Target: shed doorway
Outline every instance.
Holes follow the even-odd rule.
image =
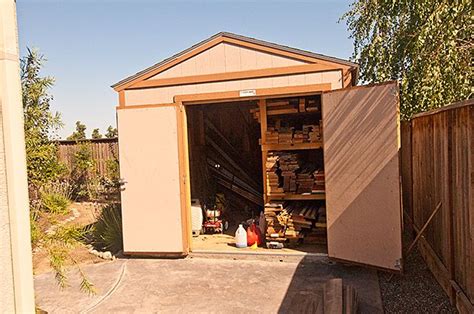
[[[192,232],[191,251],[209,253],[264,253],[299,254],[304,253],[327,254],[327,239],[325,207],[324,163],[323,159],[321,117],[321,95],[202,104],[186,106],[187,134],[188,141]],[[257,247],[237,248],[234,237],[240,223],[246,230],[256,228],[261,236],[261,244]]]

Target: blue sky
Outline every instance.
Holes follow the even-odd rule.
[[[118,101],[117,93],[111,89],[110,85],[200,41],[220,31],[227,31],[341,58],[349,58],[352,52],[352,44],[344,22],[338,23],[339,17],[348,10],[351,1],[152,1],[125,1],[79,1],[17,0],[20,52],[24,56],[27,47],[38,47],[48,60],[42,74],[54,76],[57,81],[51,91],[54,97],[53,109],[61,112],[65,126],[59,135],[66,136],[73,132],[75,121],[80,120],[87,125],[89,135],[93,128],[100,128],[103,134],[108,125],[115,125],[115,107]]]

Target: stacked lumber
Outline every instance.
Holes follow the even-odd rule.
[[[268,153],[265,166],[267,193],[269,195],[283,195],[286,193],[309,194],[316,193],[325,193],[324,174],[324,170],[318,169],[317,165],[313,163],[304,163],[299,160],[298,153],[285,151],[274,151]]]
[[[304,130],[295,130],[293,134],[292,144],[293,143],[304,143],[309,142],[309,133],[307,129],[302,129]]]
[[[296,172],[299,168],[298,156],[296,153],[288,152],[283,152],[279,154],[279,164],[280,174],[283,179],[283,192],[296,192],[297,188],[296,181]]]
[[[326,215],[326,211],[325,206],[322,206],[318,208],[317,218],[314,224],[314,226],[306,235],[304,241],[305,243],[316,244],[326,244],[327,242],[327,232]]]
[[[273,115],[290,114],[299,113],[299,102],[297,97],[293,99],[285,99],[267,100],[267,115]],[[258,120],[260,115],[259,108],[255,108],[250,110],[251,114],[252,114],[254,119]]]
[[[279,142],[279,135],[278,130],[272,127],[269,127],[266,132],[266,143],[269,144],[278,144]]]
[[[312,193],[324,193],[325,191],[325,179],[324,170],[317,170],[313,173],[314,179],[314,184],[312,188]]]
[[[300,167],[299,171],[298,171],[296,179],[297,187],[297,193],[301,194],[308,193],[312,193],[314,185],[315,185],[315,180],[314,173],[318,171],[316,165],[307,163]]]
[[[267,100],[267,115],[276,115],[289,114],[309,112],[321,112],[321,105],[320,98],[304,97],[299,98],[271,99]],[[258,107],[250,110],[254,118],[258,121],[260,112]]]
[[[316,98],[310,99],[312,98],[308,99],[307,98],[306,104],[306,108],[305,108],[307,112],[316,112],[320,111],[321,104],[320,99],[314,99]]]
[[[319,221],[319,213],[324,211],[324,221],[325,219],[325,211],[324,207],[315,202],[298,202],[295,201],[291,202],[275,202],[266,204],[264,210],[264,214],[267,226],[266,233],[266,240],[272,242],[280,243],[284,245],[295,244],[299,239],[306,243],[306,236],[321,230],[323,227],[316,227],[316,225]],[[322,236],[326,235],[324,229],[324,233],[319,232]]]
[[[282,195],[284,192],[282,187],[280,186],[279,165],[279,156],[271,152],[267,154],[267,158],[265,166],[266,168],[266,177],[267,193],[270,195],[274,195],[278,194]]]
[[[314,124],[310,125],[303,125],[303,131],[306,135],[307,133],[307,142],[313,143],[318,142],[322,140],[321,133],[322,135],[321,128],[321,120],[319,125]]]
[[[320,126],[315,124],[313,125],[303,125],[301,130],[297,129],[294,127],[283,127],[275,125],[276,126],[268,126],[266,133],[266,144],[290,144],[311,143],[315,143],[321,141],[321,135]]]
[[[282,215],[283,207],[282,203],[266,203],[264,209],[264,213],[266,224],[266,242],[274,242],[281,243],[286,241],[284,234],[286,225],[284,221],[284,215]]]

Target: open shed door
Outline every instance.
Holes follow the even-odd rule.
[[[125,182],[121,194],[123,230],[124,253],[137,254],[180,255],[188,250],[183,230],[180,194],[180,178],[178,136],[178,122],[177,109],[174,105],[150,108],[133,108],[121,109],[117,111],[117,116],[119,136],[119,152],[121,177]]]
[[[322,103],[326,189],[328,248],[328,255],[333,258],[399,271],[401,270],[402,249],[401,236],[401,213],[399,159],[399,112],[398,87],[396,83],[392,82],[373,86],[363,86],[323,93]]]

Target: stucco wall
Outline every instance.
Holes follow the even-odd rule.
[[[2,277],[0,281],[0,302],[2,309],[8,312],[14,312],[14,295],[13,276],[11,244],[10,223],[8,202],[7,193],[6,166],[4,141],[2,109],[0,104],[0,273]]]
[[[23,114],[20,83],[15,4],[15,0],[0,0],[0,275],[0,311],[7,313],[34,313],[34,299],[30,236],[29,213],[23,121]]]

